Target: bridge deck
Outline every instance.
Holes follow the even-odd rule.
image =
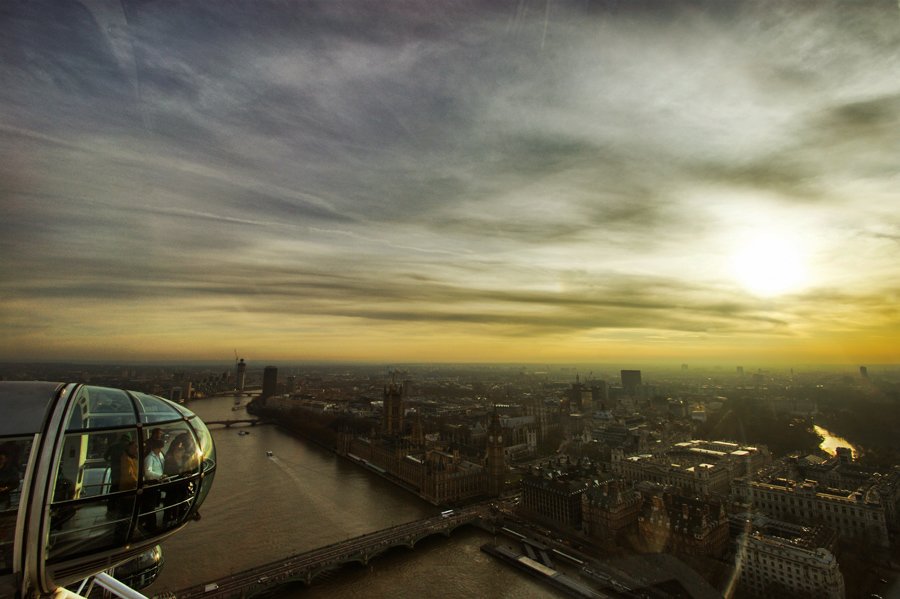
[[[448,533],[457,527],[488,516],[487,503],[458,510],[448,517],[438,516],[399,525],[339,542],[246,570],[215,581],[211,581],[181,590],[174,595],[179,599],[187,599],[197,597],[221,599],[235,597],[248,597],[292,580],[302,580],[309,583],[314,576],[326,570],[354,561],[366,562],[389,548],[404,545],[410,546],[424,537],[439,533]],[[171,595],[158,595],[157,599],[171,597]]]

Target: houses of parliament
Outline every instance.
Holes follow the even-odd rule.
[[[450,450],[426,437],[420,415],[417,410],[411,423],[406,417],[404,386],[392,383],[384,387],[381,432],[373,431],[366,435],[354,434],[347,430],[339,431],[337,441],[337,453],[375,470],[436,505],[453,505],[471,498],[500,495],[504,489],[507,470],[504,449],[503,431],[496,408],[492,414],[486,437],[486,447],[483,459],[476,461],[463,457],[458,450]]]

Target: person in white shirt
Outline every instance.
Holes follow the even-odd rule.
[[[150,534],[155,534],[158,530],[158,518],[160,514],[157,510],[161,501],[161,490],[155,485],[160,482],[163,476],[164,459],[162,449],[166,443],[161,439],[151,437],[147,442],[149,450],[144,459],[143,477],[145,484],[150,483],[149,487],[145,486],[142,501],[142,511],[145,515],[141,519],[142,528]]]
[[[144,479],[147,481],[158,482],[162,479],[164,470],[164,458],[162,453],[162,449],[164,445],[164,441],[152,438],[148,440],[149,452],[145,458],[144,471]]]

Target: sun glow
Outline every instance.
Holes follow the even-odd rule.
[[[809,285],[809,272],[807,264],[806,252],[797,239],[786,233],[770,231],[751,235],[742,240],[733,255],[732,263],[733,275],[739,284],[754,295],[765,297],[773,297],[802,290]]]

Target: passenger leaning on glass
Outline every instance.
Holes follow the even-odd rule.
[[[149,451],[145,459],[144,474],[145,480],[152,482],[158,482],[162,479],[164,471],[164,458],[162,452],[165,443],[160,439],[150,438],[148,442]]]

